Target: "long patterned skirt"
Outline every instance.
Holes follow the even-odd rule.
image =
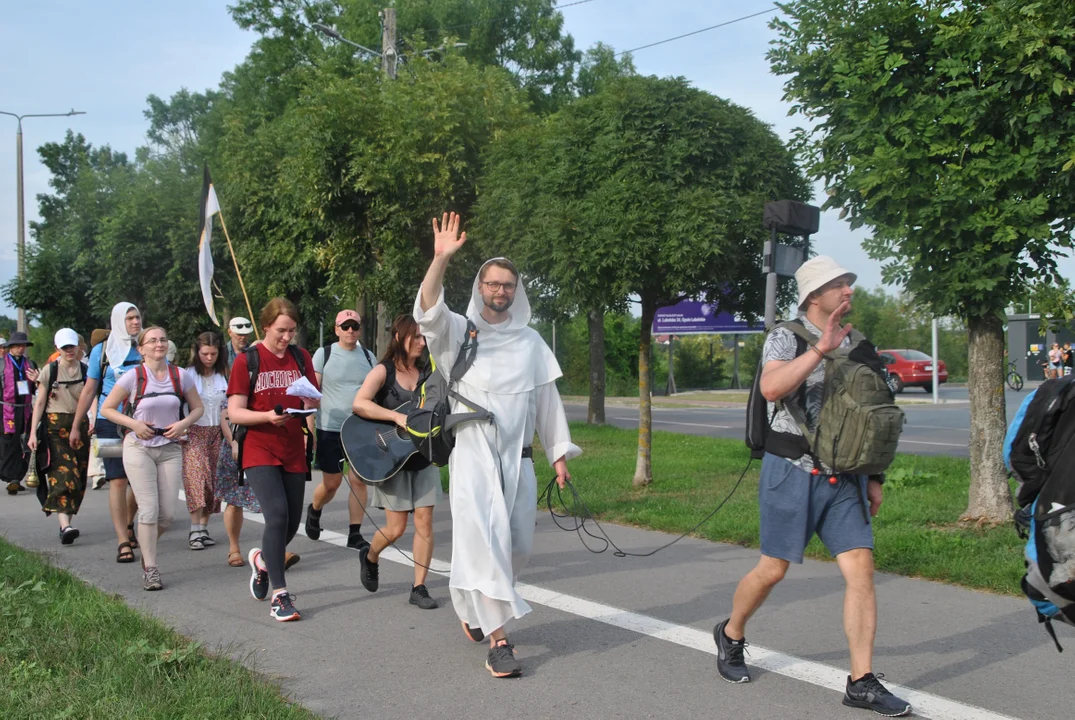
[[[86,490],[86,475],[89,456],[89,445],[84,443],[79,450],[74,450],[69,443],[69,435],[73,425],[75,414],[61,413],[50,413],[46,415],[48,437],[48,466],[41,479],[47,482],[48,491],[42,507],[46,514],[54,513],[77,514]],[[88,418],[83,418],[81,428],[82,437],[88,437]],[[39,447],[38,456],[43,451]]]
[[[184,444],[183,461],[184,487],[188,512],[193,513],[205,509],[211,514],[221,512],[220,499],[217,493],[217,467],[222,441],[222,432],[218,426],[195,426],[189,428],[189,441]]]
[[[217,487],[218,497],[230,506],[236,506],[254,513],[261,513],[261,508],[249,484],[239,484],[239,470],[228,443],[222,442],[217,468]]]

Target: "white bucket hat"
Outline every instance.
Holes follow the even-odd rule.
[[[833,280],[848,275],[852,284],[856,281],[857,275],[840,266],[834,259],[828,256],[816,256],[802,264],[795,273],[798,290],[798,309],[803,309],[810,294],[820,289]]]

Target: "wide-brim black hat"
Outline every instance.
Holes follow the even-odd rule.
[[[3,347],[17,346],[21,345],[29,347],[33,347],[33,343],[29,341],[28,337],[26,333],[17,331],[3,344]]]

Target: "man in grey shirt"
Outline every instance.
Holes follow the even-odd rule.
[[[307,511],[305,529],[307,536],[316,541],[321,535],[320,517],[324,506],[333,499],[341,484],[345,459],[340,434],[343,421],[351,414],[353,401],[366,376],[375,364],[375,359],[358,341],[361,324],[360,316],[353,309],[338,312],[335,323],[335,331],[339,340],[326,348],[319,348],[313,356],[314,369],[323,394],[321,406],[316,419],[316,458],[322,473],[322,480],[315,490]],[[349,468],[348,481],[353,491],[347,494],[350,520],[347,546],[357,550],[370,544],[360,535],[364,508],[367,503],[367,487]]]
[[[842,703],[892,717],[911,713],[911,705],[889,692],[871,670],[877,619],[871,519],[882,503],[881,478],[834,472],[812,459],[805,447],[793,443],[787,457],[765,452],[759,482],[759,503],[761,559],[739,584],[734,595],[731,616],[713,629],[718,652],[718,672],[727,682],[742,683],[751,681],[744,659],[746,624],[785,575],[791,563],[802,563],[805,546],[816,533],[837,562],[846,584],[843,619],[850,652],[850,670]],[[796,273],[800,316],[798,320],[816,340],[800,353],[796,334],[786,328],[775,328],[767,338],[762,353],[760,391],[767,401],[771,432],[802,438],[803,432],[783,405],[795,403],[805,410],[807,429],[815,430],[824,398],[825,358],[828,353],[850,345],[851,324],[841,326],[842,317],[850,310],[855,276],[829,257],[819,256],[805,262]]]

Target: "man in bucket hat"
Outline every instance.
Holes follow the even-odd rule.
[[[29,452],[25,442],[31,423],[33,394],[38,372],[32,360],[25,356],[25,348],[33,346],[24,332],[16,332],[3,344],[7,351],[0,367],[1,408],[0,419],[0,483],[5,484],[11,496],[27,488],[20,483],[28,471]]]
[[[912,705],[890,693],[871,670],[876,622],[872,527],[870,519],[882,503],[881,479],[849,474],[836,474],[816,465],[809,453],[793,459],[765,452],[759,482],[760,535],[761,557],[757,565],[741,580],[734,595],[731,616],[713,628],[718,652],[718,672],[724,680],[737,684],[751,681],[744,659],[746,622],[783,578],[791,562],[801,564],[806,545],[815,532],[835,559],[846,582],[843,618],[852,663],[842,704],[867,709],[888,717],[910,714]],[[851,310],[852,286],[857,277],[828,256],[817,256],[803,264],[796,273],[800,321],[819,340],[800,354],[795,333],[779,326],[767,336],[762,353],[760,389],[768,404],[771,431],[802,436],[798,423],[778,401],[802,403],[810,430],[816,426],[824,395],[824,355],[838,348],[850,346],[851,324],[841,326],[842,317]],[[869,502],[869,515],[863,511],[863,503]]]

